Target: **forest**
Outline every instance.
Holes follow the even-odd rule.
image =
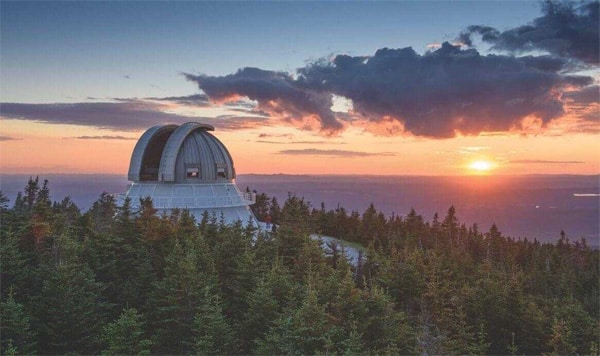
[[[221,217],[205,214],[199,222],[184,210],[158,216],[150,199],[140,201],[141,209],[134,211],[129,200],[118,207],[114,197],[104,192],[85,213],[68,198],[51,202],[49,181],[31,178],[12,203],[0,192],[1,319],[0,346],[1,355],[24,354],[303,354],[541,354],[599,354],[599,253],[582,238],[570,238],[560,230],[553,244],[504,236],[495,224],[487,231],[461,223],[453,206],[428,220],[413,210],[402,216],[386,216],[372,205],[363,212],[317,206],[291,194],[283,204],[261,192],[253,209],[258,219],[270,218],[276,227],[273,232],[263,233],[244,221],[228,226]],[[354,243],[364,251],[356,264],[350,264],[335,245],[326,253],[310,233],[329,235]]]

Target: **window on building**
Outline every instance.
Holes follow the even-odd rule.
[[[192,168],[187,168],[186,171],[187,178],[199,178],[199,169],[195,167],[190,167]]]
[[[217,178],[220,179],[225,179],[226,177],[225,168],[219,167],[217,169]]]

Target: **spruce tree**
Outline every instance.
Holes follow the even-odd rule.
[[[166,264],[163,278],[153,283],[153,287],[147,306],[147,313],[149,321],[149,328],[154,332],[153,337],[155,341],[152,353],[169,354],[183,354],[190,353],[195,345],[193,329],[197,311],[205,295],[205,288],[212,290],[217,290],[213,264],[206,256],[208,250],[192,238],[188,240],[176,241],[173,249],[166,259]]]
[[[54,354],[75,353],[88,354],[97,353],[100,349],[100,342],[99,338],[106,308],[101,296],[102,284],[95,281],[93,273],[87,266],[70,262],[62,262],[57,265],[43,267],[42,276],[44,281],[41,292],[34,300],[36,320],[40,325],[39,353]]]
[[[36,334],[31,328],[30,318],[23,305],[17,302],[14,298],[12,291],[10,291],[0,304],[0,354],[5,355],[12,353],[15,354],[31,354],[36,352]]]
[[[193,331],[195,343],[194,350],[197,354],[204,355],[215,355],[234,354],[238,353],[237,341],[234,333],[231,327],[223,313],[221,302],[217,294],[205,287],[204,297],[202,300],[194,321]]]
[[[138,313],[136,309],[131,308],[124,310],[118,319],[104,327],[103,338],[104,342],[107,346],[102,353],[106,355],[150,355],[151,342],[144,334],[144,325],[143,316]]]
[[[269,332],[264,339],[259,341],[259,346],[257,350],[258,354],[313,354],[325,352],[328,339],[330,334],[335,331],[329,323],[323,306],[318,301],[316,291],[309,286],[303,301],[299,308],[295,310],[290,310],[278,320],[276,324]]]

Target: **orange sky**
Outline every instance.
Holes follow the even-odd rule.
[[[468,167],[474,160],[490,161],[492,168],[487,174],[600,174],[600,140],[593,134],[534,135],[512,134],[483,135],[442,139],[432,139],[410,136],[398,136],[384,137],[365,132],[358,128],[350,128],[336,137],[327,137],[285,126],[234,130],[217,130],[213,133],[227,146],[233,157],[238,174],[256,173],[269,174],[283,173],[292,174],[359,174],[382,175],[448,175],[481,174]],[[0,123],[0,136],[12,138],[0,141],[0,172],[7,174],[15,173],[34,174],[57,173],[97,173],[126,174],[131,153],[137,139],[143,132],[118,132],[73,125],[61,125],[2,119]],[[81,136],[95,137],[110,136],[122,136],[118,139],[96,138],[80,139]]]

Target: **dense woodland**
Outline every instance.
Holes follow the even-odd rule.
[[[1,193],[1,354],[365,354],[598,354],[599,322],[599,254],[582,239],[569,240],[562,231],[556,244],[507,238],[494,226],[488,231],[462,224],[451,206],[444,217],[434,216],[430,222],[413,211],[405,216],[387,217],[372,206],[362,213],[313,207],[301,198],[292,195],[282,204],[262,193],[253,209],[259,218],[269,217],[276,225],[274,233],[260,233],[244,222],[227,226],[219,216],[205,216],[197,222],[185,211],[177,211],[169,216],[157,216],[150,200],[141,201],[141,211],[133,211],[129,200],[119,208],[111,195],[104,194],[84,213],[68,197],[59,202],[51,202],[48,182],[31,179],[12,204]],[[314,232],[334,236],[363,245],[364,254],[355,266],[349,264],[334,245],[328,254],[308,235]]]

